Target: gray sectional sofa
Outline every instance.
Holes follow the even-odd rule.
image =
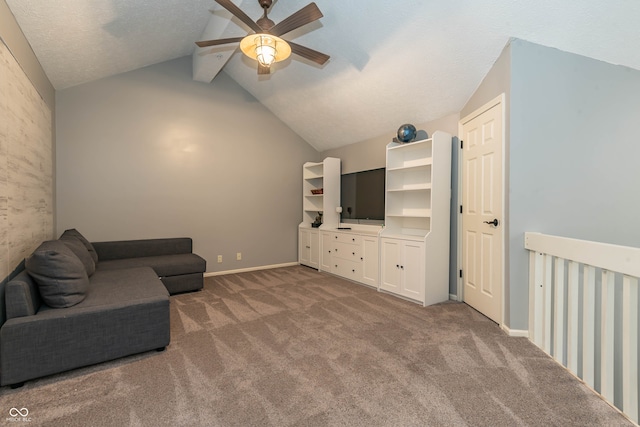
[[[202,289],[206,261],[192,252],[191,238],[174,238],[90,243],[75,230],[66,230],[59,240],[43,242],[25,262],[25,269],[19,272],[0,289],[0,296],[4,296],[0,310],[0,385],[20,386],[24,381],[155,349],[163,350],[170,342],[169,294]]]

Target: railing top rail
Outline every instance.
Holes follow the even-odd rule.
[[[629,247],[583,240],[548,235],[532,232],[525,232],[525,248],[529,250],[547,254],[573,261],[635,277],[640,277],[640,248]]]

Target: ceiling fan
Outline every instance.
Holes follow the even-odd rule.
[[[313,2],[294,13],[277,24],[267,17],[267,11],[272,4],[272,0],[258,0],[264,12],[262,17],[255,22],[230,0],[214,0],[230,12],[249,27],[254,32],[244,37],[237,37],[195,42],[200,47],[205,47],[240,42],[240,47],[243,53],[249,57],[258,61],[258,74],[269,74],[271,65],[287,58],[293,53],[319,64],[323,65],[329,59],[328,55],[322,53],[295,43],[281,39],[280,36],[300,27],[317,20],[323,16],[317,5]]]

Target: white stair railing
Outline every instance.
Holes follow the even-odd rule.
[[[638,279],[640,275],[640,248],[627,247],[527,232],[525,236],[525,248],[530,250],[529,339],[620,410],[634,422],[638,424],[639,390],[638,361]]]

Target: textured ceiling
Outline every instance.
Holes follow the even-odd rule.
[[[406,122],[421,123],[460,111],[511,37],[515,37],[640,70],[640,2],[635,0],[453,0],[338,1],[315,0],[325,17],[283,37],[328,54],[332,59],[321,67],[295,56],[275,66],[275,72],[269,76],[257,76],[255,64],[243,57],[235,46],[199,49],[194,44],[196,40],[246,35],[247,29],[212,0],[61,0],[46,2],[39,0],[6,0],[54,86],[61,89],[181,56],[194,54],[194,80],[205,81],[212,79],[220,67],[298,134],[319,150],[342,146],[387,133],[391,138],[399,125]],[[273,4],[269,17],[276,23],[307,4],[310,0],[281,0]],[[253,18],[260,17],[261,11],[256,0],[233,0]]]

